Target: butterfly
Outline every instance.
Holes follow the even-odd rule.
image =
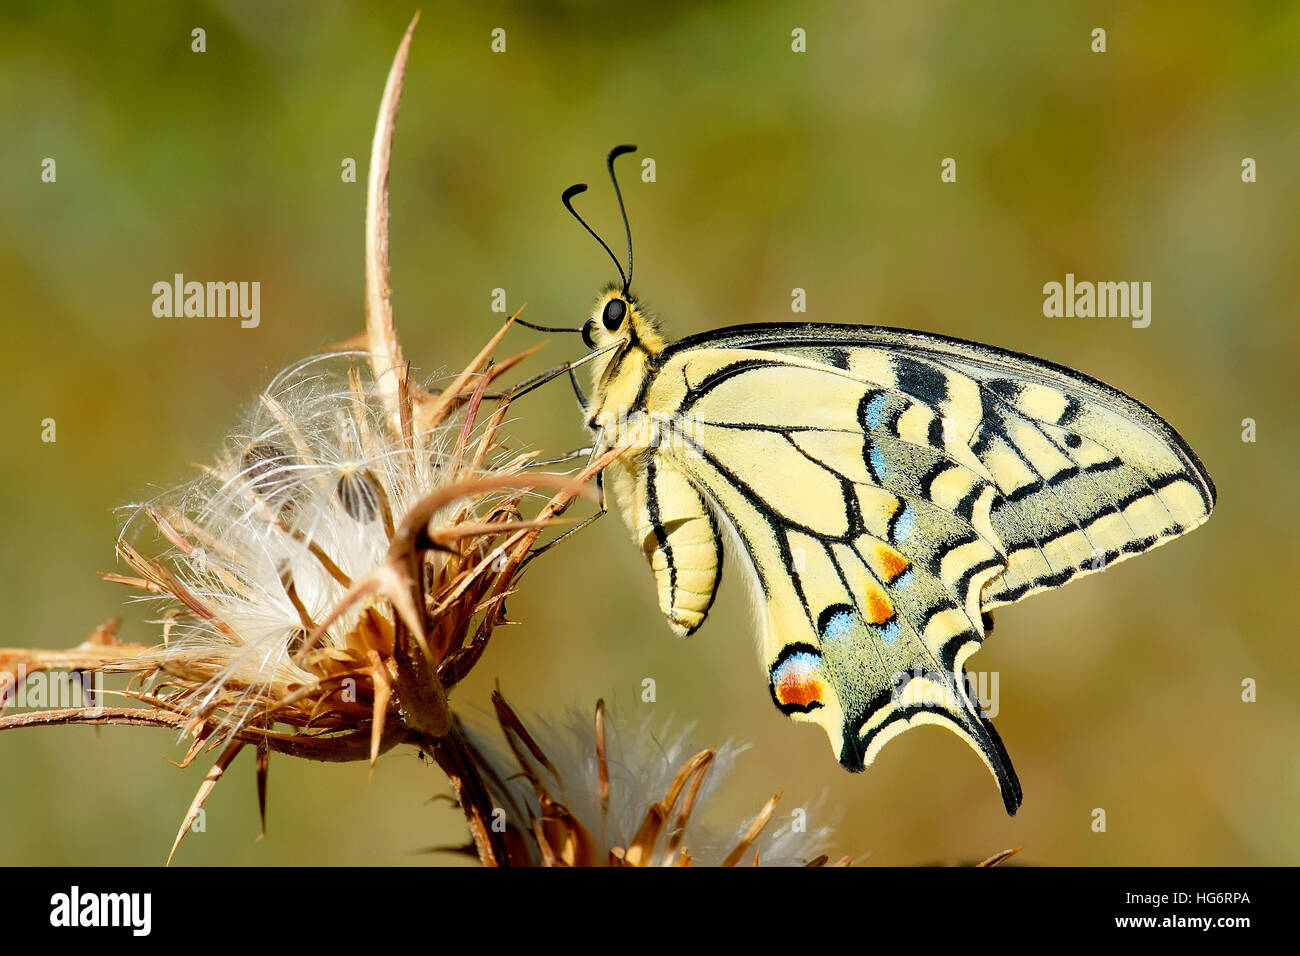
[[[728,545],[750,586],[758,617],[756,640],[773,703],[785,716],[823,728],[842,767],[861,772],[898,733],[922,724],[940,724],[971,744],[996,779],[1008,814],[1017,812],[1023,793],[1004,746],[966,677],[965,664],[990,631],[992,609],[1061,585],[1158,546],[1206,522],[1215,502],[1215,486],[1195,453],[1170,425],[1133,398],[1070,368],[988,345],[898,328],[804,322],[740,325],[669,342],[632,290],[632,236],[613,163],[636,147],[619,145],[606,158],[628,239],[627,268],[571,205],[583,183],[564,191],[563,204],[614,260],[621,280],[602,290],[581,331],[590,353],[567,369],[594,439],[592,455],[622,449],[601,477],[653,572],[660,609],[675,633],[689,636],[704,623],[717,593]],[[581,361],[590,366],[591,392],[586,395],[572,372]]]

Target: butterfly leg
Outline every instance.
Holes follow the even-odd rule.
[[[587,517],[571,528],[563,532],[547,543],[532,550],[523,562],[524,566],[562,541],[586,528],[608,512],[602,474],[598,473],[596,477],[596,484],[598,491],[598,510],[592,515]],[[594,459],[594,448],[592,454]]]
[[[560,376],[567,374],[586,411],[585,399],[572,371],[620,347],[620,343],[616,342],[588,353],[580,358],[537,374],[495,397],[513,401]]]
[[[594,446],[586,446],[582,448],[575,449],[563,455],[549,459],[535,461],[531,463],[531,466],[539,466],[565,463],[571,461],[581,458],[585,456],[590,461],[594,450]]]
[[[572,367],[569,368],[569,379],[577,401],[584,415],[588,412],[589,406],[589,401],[576,376]]]

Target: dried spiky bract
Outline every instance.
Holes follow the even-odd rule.
[[[729,837],[698,821],[741,748],[726,744],[692,753],[686,731],[654,726],[649,716],[631,724],[608,717],[603,701],[597,704],[594,722],[575,711],[557,725],[535,720],[531,731],[498,692],[493,698],[497,719],[509,750],[503,752],[476,733],[473,750],[482,762],[482,775],[496,805],[505,811],[506,842],[512,863],[552,866],[825,865],[829,859],[820,851],[830,840],[829,827],[800,828],[792,823],[777,825],[772,819],[781,794],[771,797],[753,819],[735,828]],[[849,865],[848,857],[834,865]]]

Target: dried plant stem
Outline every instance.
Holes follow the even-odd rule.
[[[0,730],[77,724],[145,726],[185,730],[192,722],[193,716],[185,713],[147,708],[67,708],[11,715],[0,717]],[[366,731],[315,737],[310,735],[277,733],[258,728],[246,728],[233,733],[230,738],[247,744],[264,744],[270,751],[295,757],[323,762],[350,762],[367,758],[370,750],[370,733]],[[401,743],[419,743],[403,725],[393,725],[384,735],[380,752],[384,752]]]
[[[396,54],[387,79],[375,127],[368,173],[365,239],[365,271],[367,334],[374,376],[385,397],[392,421],[398,420],[406,369],[406,365],[396,331],[391,296],[388,225],[389,221],[388,185],[392,142],[404,74],[413,34],[419,19],[418,11],[407,29]]]
[[[468,825],[474,845],[480,860],[485,866],[509,866],[511,861],[503,836],[492,828],[493,801],[478,769],[479,759],[457,724],[453,723],[450,733],[425,741],[425,749],[434,759],[447,778]]]

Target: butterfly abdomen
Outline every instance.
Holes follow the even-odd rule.
[[[703,622],[713,602],[721,572],[722,548],[714,517],[697,490],[670,463],[656,460],[630,467],[619,461],[605,472],[623,509],[624,519],[651,566],[656,582],[659,606],[674,631],[681,636],[691,635]]]

